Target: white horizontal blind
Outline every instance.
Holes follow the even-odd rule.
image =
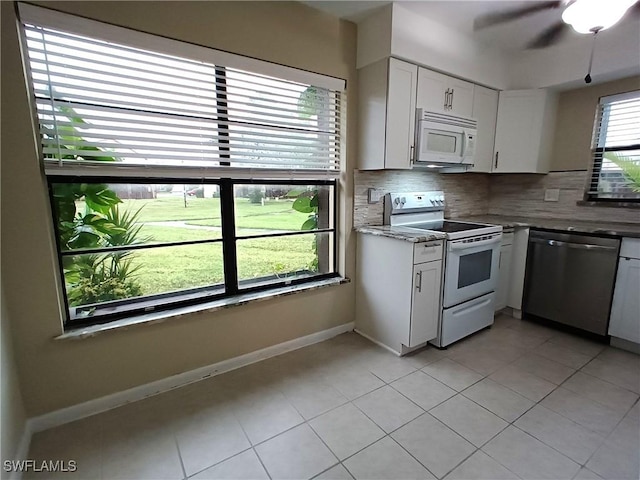
[[[265,169],[309,175],[318,174],[337,176],[339,172],[341,95],[338,91],[213,64],[130,47],[35,25],[25,24],[25,33],[39,120],[45,164],[48,173],[92,166],[104,171],[136,167],[182,167],[185,172],[206,169],[208,176],[216,176],[217,168],[259,171]]]
[[[590,183],[589,194],[598,198],[619,199],[640,199],[640,184],[633,182],[640,182],[640,91],[629,93],[602,98],[599,104],[595,124],[593,142],[593,162],[592,175]]]

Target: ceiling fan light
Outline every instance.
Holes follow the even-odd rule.
[[[562,16],[564,22],[571,25],[576,32],[584,34],[592,33],[609,28],[618,22],[626,12],[630,6],[634,4],[636,0],[610,0],[606,1],[600,0],[576,0],[565,9]]]

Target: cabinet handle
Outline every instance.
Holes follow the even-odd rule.
[[[416,289],[419,291],[417,292],[421,292],[422,277],[422,273],[420,270],[416,275]]]
[[[444,110],[447,110],[448,108],[448,104],[449,90],[448,88],[445,92],[444,99]]]
[[[452,110],[453,106],[454,89],[452,87],[450,94],[449,109]]]
[[[410,150],[410,159],[409,157],[410,162],[413,162],[414,160],[415,146],[413,145],[411,145]]]
[[[498,167],[499,156],[499,152],[496,152],[495,155],[495,163],[494,168],[497,169]]]

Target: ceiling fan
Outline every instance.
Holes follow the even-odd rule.
[[[640,2],[636,0],[559,0],[555,1],[540,1],[533,5],[506,11],[486,14],[476,18],[474,22],[474,30],[478,30],[519,19],[543,11],[553,9],[562,9],[561,19],[543,31],[526,45],[526,49],[539,49],[548,47],[558,42],[564,37],[571,27],[578,33],[593,35],[593,40],[588,72],[585,78],[585,83],[591,83],[591,70],[596,37],[599,32],[613,26],[631,9],[635,15],[640,14]]]

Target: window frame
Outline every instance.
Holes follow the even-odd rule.
[[[616,94],[604,96],[599,98],[596,111],[593,130],[592,141],[591,156],[584,196],[584,201],[589,202],[595,202],[605,205],[609,205],[613,206],[621,204],[631,204],[640,206],[640,193],[635,197],[627,197],[611,198],[601,197],[598,191],[601,170],[603,165],[603,157],[606,152],[617,152],[636,151],[640,150],[640,143],[625,145],[626,146],[605,147],[603,143],[607,130],[609,118],[603,106],[617,101],[622,101],[628,99],[638,99],[640,102],[640,90],[635,90]],[[601,125],[605,123],[605,116],[607,127],[603,128]]]
[[[219,166],[194,166],[190,167],[167,165],[139,166],[106,162],[84,161],[77,163],[45,158],[41,141],[37,142],[38,153],[48,194],[57,256],[60,300],[64,307],[63,326],[65,330],[109,323],[118,320],[200,304],[205,308],[207,303],[217,300],[237,297],[240,301],[245,294],[270,291],[293,285],[301,285],[320,280],[340,277],[338,239],[340,219],[340,176],[343,171],[346,111],[337,107],[336,116],[339,120],[334,129],[335,140],[339,146],[339,153],[332,167],[319,169],[291,167],[281,168],[248,167],[238,168],[225,161],[224,145],[221,145]],[[215,184],[220,186],[220,207],[222,239],[203,242],[180,242],[181,244],[206,243],[221,243],[224,272],[224,292],[217,291],[214,285],[102,302],[94,305],[112,306],[133,305],[130,309],[93,316],[72,316],[67,293],[62,258],[66,256],[84,254],[83,250],[62,253],[53,196],[53,183],[72,183],[141,184],[165,183],[186,184]],[[329,199],[332,223],[328,229],[306,230],[252,237],[257,238],[328,233],[332,239],[328,246],[329,272],[300,278],[283,278],[275,282],[242,287],[238,277],[237,243],[242,237],[235,234],[234,186],[238,184],[281,185],[306,185],[331,186],[332,195]],[[40,124],[27,44],[25,24],[34,25],[92,39],[215,65],[217,75],[224,79],[227,68],[326,89],[336,94],[342,105],[346,104],[346,81],[343,79],[240,55],[161,36],[71,15],[47,8],[18,2],[18,13],[23,49],[23,58],[32,108],[34,132],[40,141]],[[228,115],[226,88],[214,87],[218,117],[224,119]],[[134,245],[127,248],[116,247],[115,251],[126,250],[143,250],[145,245]],[[147,248],[171,246],[166,243]]]
[[[217,300],[237,297],[256,292],[263,292],[293,285],[300,285],[320,280],[340,277],[338,266],[338,240],[337,236],[339,193],[337,180],[301,179],[266,179],[224,178],[220,179],[151,178],[142,177],[68,176],[50,175],[46,177],[51,208],[51,219],[54,226],[57,262],[60,274],[65,311],[64,330],[102,324],[145,314],[171,310],[182,307],[208,303]],[[182,242],[166,242],[151,245],[139,244],[114,249],[109,247],[63,252],[61,248],[56,213],[54,208],[52,183],[148,184],[151,182],[162,183],[216,185],[220,186],[220,210],[222,235],[220,239],[186,241]],[[91,253],[125,250],[142,250],[181,245],[192,245],[201,243],[221,243],[223,250],[222,256],[224,272],[224,281],[219,285],[225,287],[222,293],[206,293],[215,289],[216,285],[210,285],[190,288],[183,290],[108,301],[99,304],[83,305],[82,308],[88,308],[92,305],[101,305],[105,308],[122,305],[140,305],[135,308],[93,316],[72,318],[68,297],[64,278],[63,257]],[[333,194],[330,200],[334,215],[333,226],[329,228],[247,236],[236,235],[235,226],[235,205],[234,186],[243,184],[266,185],[313,185],[333,187]],[[304,278],[288,279],[242,288],[238,279],[237,241],[248,238],[262,238],[290,236],[311,235],[318,233],[328,233],[332,235],[329,255],[332,260],[330,267],[331,272],[323,273]]]

